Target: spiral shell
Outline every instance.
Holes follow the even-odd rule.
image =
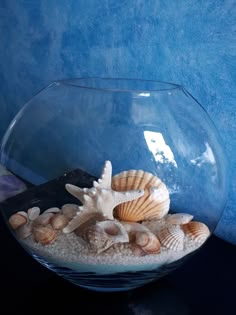
[[[33,234],[35,241],[40,243],[44,245],[47,245],[51,243],[55,240],[57,235],[56,231],[51,228],[42,226],[38,226],[40,227],[35,227],[33,230]]]
[[[105,220],[107,221],[101,221],[88,227],[84,234],[83,233],[83,238],[88,241],[88,242],[91,247],[95,252],[100,253],[104,251],[113,245],[113,244],[118,243],[128,242],[129,238],[127,233],[125,229],[122,225],[122,224],[117,221]]]
[[[210,232],[207,226],[203,223],[195,221],[192,221],[187,224],[183,225],[182,230],[183,228],[184,233],[191,239],[199,243],[202,243],[209,237],[210,233]]]
[[[17,213],[12,215],[9,219],[9,223],[12,228],[12,229],[16,230],[17,229],[21,226],[27,223],[27,215],[26,213],[22,211],[23,212],[17,212]]]
[[[117,191],[122,191],[142,189],[144,190],[144,195],[137,199],[132,201],[126,202],[117,206],[115,210],[117,217],[121,220],[128,221],[132,221],[136,222],[144,220],[160,219],[166,215],[169,209],[170,200],[169,197],[169,193],[164,183],[157,177],[150,173],[139,170],[131,170],[129,171],[125,171],[116,175],[112,179],[112,188]]]
[[[170,226],[159,231],[158,236],[159,239],[162,245],[167,248],[172,250],[177,251],[183,250],[184,246],[184,233],[179,226]]]
[[[51,218],[50,223],[53,229],[60,230],[62,229],[68,224],[69,220],[64,214],[61,214],[59,213],[55,215]]]
[[[149,232],[137,232],[136,235],[135,241],[137,245],[139,245],[145,253],[150,254],[156,254],[160,252],[161,246],[160,242],[156,236],[153,233]]]

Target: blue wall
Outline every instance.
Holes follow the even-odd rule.
[[[228,205],[216,232],[219,236],[236,244],[236,224],[235,195],[236,155],[235,151],[236,137],[235,127],[236,79],[236,6],[235,0],[181,0],[177,1],[145,0],[85,0],[44,0],[40,1],[20,0],[0,0],[0,138],[16,112],[36,93],[51,81],[65,78],[87,76],[128,77],[163,80],[181,84],[201,103],[210,115],[221,133],[231,165],[231,184]]]

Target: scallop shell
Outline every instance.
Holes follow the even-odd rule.
[[[160,242],[156,236],[153,233],[149,232],[137,232],[136,235],[135,241],[137,245],[139,245],[142,249],[142,250],[148,254],[156,254],[160,252],[161,246]]]
[[[144,195],[137,199],[132,201],[126,202],[117,206],[115,211],[117,216],[120,220],[128,221],[132,221],[136,222],[146,220],[159,219],[165,216],[169,209],[170,200],[169,197],[169,193],[164,183],[157,177],[150,173],[139,170],[131,170],[129,171],[125,171],[116,175],[112,179],[112,188],[117,191],[122,191],[142,189],[144,190]]]
[[[47,245],[51,243],[55,240],[57,235],[56,231],[51,228],[42,226],[38,226],[40,227],[35,227],[33,230],[33,234],[35,241],[40,243],[44,245]]]
[[[182,230],[183,228],[184,233],[191,239],[199,243],[202,243],[209,237],[210,233],[209,228],[203,223],[195,221],[192,221],[187,224],[183,225]]]
[[[28,219],[27,221],[27,214],[24,212],[17,212],[17,213],[12,215],[9,219],[9,223],[12,228],[12,229],[16,230],[17,229],[21,226],[27,223]]]
[[[159,239],[162,245],[167,248],[172,250],[177,251],[183,250],[184,246],[184,233],[179,226],[170,226],[159,231],[158,236]]]
[[[60,230],[62,229],[68,224],[69,220],[64,214],[57,213],[59,214],[53,215],[53,216],[50,221],[50,223],[53,229]]]
[[[79,211],[79,206],[75,204],[64,204],[61,209],[63,214],[70,220],[76,215],[77,211]]]
[[[175,213],[177,214],[172,214],[167,217],[166,222],[167,224],[180,225],[186,224],[190,222],[193,219],[193,215],[192,215],[185,213]]]
[[[96,251],[98,254],[106,250],[114,244],[117,243],[121,243],[128,242],[129,240],[128,234],[122,224],[117,221],[106,220],[106,221],[97,222],[97,223],[91,226],[89,226],[84,234],[84,238],[88,241],[92,249]]]

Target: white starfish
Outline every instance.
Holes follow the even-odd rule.
[[[111,186],[112,178],[112,166],[110,161],[106,161],[101,175],[101,178],[93,182],[93,188],[81,188],[70,184],[66,184],[65,189],[72,195],[81,201],[83,205],[79,207],[79,210],[76,215],[63,230],[64,233],[69,233],[73,231],[86,221],[86,217],[91,217],[91,213],[98,213],[106,219],[114,220],[113,209],[118,205],[122,203],[136,199],[140,197],[144,194],[144,190],[132,190],[124,192],[120,192],[112,190]]]

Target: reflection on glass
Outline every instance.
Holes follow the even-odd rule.
[[[213,151],[212,150],[208,143],[205,143],[206,150],[199,156],[194,159],[191,159],[190,161],[192,164],[197,166],[200,167],[203,165],[201,164],[208,163],[214,165],[216,163]]]
[[[178,167],[174,157],[174,155],[172,151],[168,145],[166,144],[164,139],[161,133],[157,132],[148,131],[144,131],[144,136],[149,149],[152,153],[154,157],[155,161],[156,161],[163,164],[166,163],[171,163],[174,167]]]

